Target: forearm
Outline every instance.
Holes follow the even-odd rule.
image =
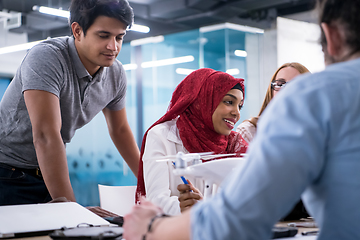
[[[121,130],[120,129],[117,135],[111,134],[111,136],[116,147],[119,152],[125,161],[136,177],[137,177],[139,165],[140,156],[140,152],[130,128],[129,129],[125,129]]]
[[[62,124],[61,117],[61,111],[59,103],[59,98],[55,95],[46,91],[34,90],[28,90],[24,92],[24,97],[31,123],[32,129],[33,141],[38,161],[45,183],[50,194],[53,199],[61,197],[65,197],[71,201],[75,201],[74,194],[71,185],[68,171],[65,147],[60,133]]]
[[[124,231],[123,238],[129,240],[134,240],[145,239],[149,240],[156,239],[176,239],[190,239],[190,211],[185,212],[184,214],[176,217],[157,217],[162,215],[162,210],[151,202],[144,199],[140,199],[140,204],[133,206],[131,213],[124,215],[124,226],[123,224]]]
[[[179,240],[190,239],[191,224],[190,223],[190,211],[186,211],[181,215],[176,217],[166,218],[162,218],[155,221],[152,227],[152,231],[146,234],[146,240],[166,240],[170,239],[175,240]]]
[[[34,143],[39,165],[46,185],[48,190],[50,194],[53,199],[60,197],[65,197],[71,201],[76,201],[70,181],[67,163],[65,147],[62,141],[60,136],[56,137],[47,137],[43,136],[34,138]]]
[[[137,178],[140,156],[140,152],[133,135],[130,127],[127,121],[126,112],[125,107],[121,110],[117,111],[112,111],[105,108],[103,112],[106,119],[109,131],[111,138],[117,149],[132,171]]]

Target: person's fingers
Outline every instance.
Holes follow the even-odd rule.
[[[184,193],[190,191],[191,189],[190,185],[186,184],[180,184],[177,186],[177,190],[181,193]]]
[[[133,213],[134,217],[143,218],[151,218],[158,214],[163,212],[161,208],[160,208],[149,201],[145,200],[141,200],[140,204],[137,204],[132,207],[132,211],[131,212]]]
[[[142,196],[139,201],[141,205],[150,205],[153,204],[149,201],[143,196]]]
[[[180,194],[178,198],[179,202],[185,201],[189,199],[199,200],[203,199],[200,197],[202,196],[197,193],[193,192],[188,192]]]
[[[197,200],[193,199],[188,199],[186,200],[179,203],[179,204],[181,211],[182,212],[188,208],[192,207],[193,205],[197,203]]]
[[[178,200],[179,200],[179,204],[181,211],[182,212],[189,208],[202,199],[202,198],[201,194],[195,192],[191,192],[187,191],[189,192],[182,193],[179,195]]]
[[[194,186],[191,181],[187,179],[188,183],[189,186],[191,190],[197,193],[201,194],[199,190],[195,187]]]
[[[198,202],[194,199],[187,199],[187,200],[180,202],[180,207],[182,208],[189,207],[195,204],[196,203]]]
[[[123,235],[123,239],[130,239],[128,240],[137,239],[142,239],[142,237],[146,232],[147,223],[147,219],[143,219],[138,216],[137,214],[132,211],[131,213],[125,215],[124,218],[124,222],[123,227],[124,231]]]
[[[186,179],[188,183],[189,186],[190,184],[190,187],[194,187],[192,183],[189,179]]]

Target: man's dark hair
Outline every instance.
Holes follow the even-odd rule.
[[[85,36],[87,31],[94,22],[96,18],[100,16],[104,16],[117,19],[130,28],[133,23],[134,15],[133,10],[129,4],[127,0],[72,0],[70,7],[70,17],[69,21],[70,25],[74,22],[78,23],[82,29]]]
[[[347,46],[351,49],[353,53],[360,51],[360,0],[318,0],[319,18],[319,23],[326,23],[330,25],[336,23],[343,27],[345,34]],[[322,30],[321,39],[321,43],[324,48],[327,45],[324,33]]]

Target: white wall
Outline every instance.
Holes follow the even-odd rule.
[[[256,116],[259,111],[271,78],[278,67],[287,62],[298,62],[304,65],[312,72],[320,71],[324,69],[324,65],[323,54],[319,43],[320,29],[317,23],[317,16],[315,11],[305,12],[286,16],[286,18],[278,18],[273,24],[271,28],[264,31],[263,37],[258,47],[259,54],[261,57],[256,63],[249,58],[247,62],[247,67],[250,68],[256,64],[260,64],[260,73],[256,76],[248,76],[249,79],[253,79],[250,85],[247,85],[248,98],[248,102],[251,102],[251,109],[248,110],[247,115],[252,116]],[[254,46],[250,44],[246,48],[253,49]],[[246,41],[249,43],[253,41]]]
[[[279,17],[277,20],[277,63],[279,67],[284,63],[289,62],[298,62],[302,64],[308,68],[312,72],[317,72],[323,70],[325,67],[324,62],[324,58],[321,46],[319,42],[320,36],[320,28],[318,24],[305,22],[289,19]]]
[[[263,48],[263,58],[261,63],[262,69],[260,81],[260,90],[262,93],[262,97],[261,104],[265,95],[268,86],[271,78],[274,73],[278,67],[277,62],[278,56],[277,35],[277,31],[275,23],[274,25],[271,29],[267,29],[264,33]]]
[[[263,96],[262,91],[260,91],[261,77],[262,68],[260,64],[261,48],[263,41],[263,36],[258,34],[245,34],[245,48],[248,54],[246,59],[247,75],[246,93],[250,93],[246,95],[246,101],[244,106],[251,105],[251,107],[247,108],[246,118],[257,116],[261,103]],[[257,71],[254,69],[260,69]],[[242,110],[242,115],[244,112]]]
[[[245,41],[246,45],[245,49],[246,49],[248,53],[247,60],[247,74],[248,72],[246,90],[247,94],[246,99],[246,106],[250,104],[251,106],[250,108],[246,108],[246,113],[243,109],[243,113],[246,118],[254,117],[258,115],[260,109],[271,77],[274,72],[277,68],[277,32],[275,28],[264,30],[264,34],[257,39],[259,35],[248,34]],[[254,71],[254,69],[259,69],[259,71]]]
[[[264,31],[260,38],[256,41],[257,36],[248,34],[246,37],[246,49],[248,53],[246,65],[248,74],[247,78],[246,93],[247,93],[245,107],[242,111],[242,117],[248,118],[257,116],[261,107],[268,85],[272,75],[277,70],[277,31],[274,25],[272,28]],[[258,69],[260,71],[254,71],[254,69]]]
[[[17,52],[4,54],[0,54],[0,76],[8,76],[12,77],[15,73],[26,53],[26,51],[21,51]],[[9,32],[6,28],[5,30],[4,27],[1,23],[0,26],[0,48],[3,47],[14,45],[18,44],[27,43],[28,39],[27,34],[25,33],[21,34],[17,33],[13,33]]]

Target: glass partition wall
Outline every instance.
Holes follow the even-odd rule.
[[[260,76],[262,36],[262,30],[227,23],[184,32],[138,40],[124,44],[118,58],[123,64],[127,74],[128,82],[126,107],[128,120],[139,146],[140,146],[144,132],[158,119],[166,112],[173,91],[179,82],[192,71],[204,67],[226,72],[236,77],[245,79],[246,90],[244,107],[241,111],[241,118],[240,122],[252,116],[257,116],[264,93],[260,91]],[[114,185],[136,185],[136,179],[114,146],[109,136],[104,117],[99,113],[88,125],[78,131],[72,141],[67,147],[68,162],[71,180],[78,202],[86,206],[91,205],[99,205],[97,184]]]

